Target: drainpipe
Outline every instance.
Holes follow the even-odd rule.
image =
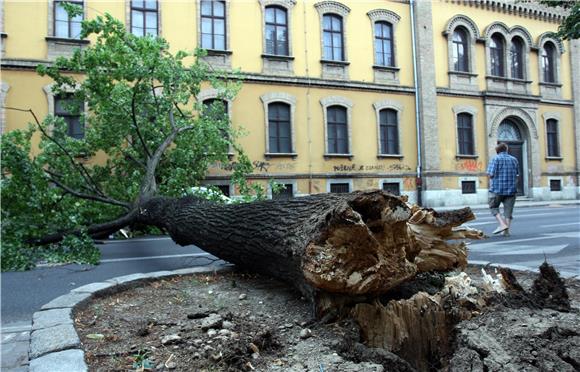
[[[417,46],[415,34],[415,26],[416,24],[414,10],[414,5],[417,0],[410,0],[411,35],[412,39],[413,77],[414,75],[415,103],[415,116],[417,141],[417,158],[416,181],[417,203],[420,207],[422,204],[422,151],[422,135],[420,122],[419,103],[419,90],[417,62]]]
[[[312,145],[311,122],[311,84],[309,66],[308,44],[307,25],[308,25],[307,18],[307,0],[304,0],[303,5],[304,36],[305,71],[307,80],[306,101],[306,112],[307,118],[306,118],[308,141],[308,194],[312,194],[313,187],[312,172]]]

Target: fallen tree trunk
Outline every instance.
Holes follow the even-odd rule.
[[[321,194],[287,200],[271,200],[244,204],[224,205],[193,197],[177,199],[155,198],[144,204],[138,217],[138,221],[165,229],[176,243],[183,245],[195,244],[214,255],[244,268],[281,279],[292,284],[312,300],[319,315],[340,303],[356,297],[379,295],[414,277],[418,271],[440,270],[445,271],[466,265],[466,243],[448,244],[447,239],[481,238],[481,232],[469,229],[458,230],[453,228],[475,218],[469,208],[443,213],[408,206],[405,199],[378,190],[345,194]]]

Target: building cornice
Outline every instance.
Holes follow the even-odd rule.
[[[516,0],[444,0],[447,2],[477,8],[482,8],[506,14],[512,14],[523,17],[555,23],[561,23],[568,14],[569,12],[559,7],[555,8],[545,6],[536,1]]]
[[[481,91],[477,92],[456,90],[447,88],[437,88],[437,94],[442,96],[461,97],[472,97],[481,98],[485,97],[486,99],[507,100],[513,101],[513,100],[533,102],[533,103],[548,104],[564,106],[574,106],[574,102],[571,100],[548,99],[533,95],[520,95],[486,91]]]
[[[413,95],[415,91],[413,87],[407,86],[391,85],[381,84],[359,81],[346,81],[316,78],[311,78],[295,76],[277,76],[252,73],[242,73],[241,78],[243,81],[255,83],[268,84],[273,84],[322,88],[364,91],[372,91],[384,93],[393,93]],[[52,66],[51,62],[45,60],[3,59],[0,66],[4,70],[35,70],[38,65]],[[240,75],[232,75],[230,77],[239,79]]]

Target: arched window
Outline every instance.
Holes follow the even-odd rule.
[[[512,40],[510,52],[511,66],[511,77],[515,79],[524,79],[524,44],[521,38],[515,36]]]
[[[399,154],[399,138],[398,131],[397,112],[392,109],[384,109],[379,112],[379,123],[380,127],[379,131],[380,137],[380,154]]]
[[[285,8],[277,6],[268,6],[265,10],[266,53],[274,55],[289,56],[288,30],[288,22],[287,11]]]
[[[555,119],[548,119],[546,122],[547,146],[547,156],[552,157],[559,157],[560,155],[559,141],[558,128],[558,121]]]
[[[555,69],[555,49],[554,45],[550,42],[546,42],[543,47],[541,57],[542,55],[541,61],[542,65],[543,79],[544,82],[556,82]]]
[[[280,102],[276,102],[268,105],[268,123],[269,145],[269,153],[291,153],[292,151],[290,105]]]
[[[463,28],[457,27],[453,33],[452,41],[453,45],[453,49],[452,50],[453,54],[452,58],[454,69],[454,71],[469,72],[469,64],[468,43],[468,39],[467,32]]]
[[[473,115],[466,113],[459,113],[457,117],[457,121],[458,149],[460,155],[475,155],[474,143],[473,126]]]
[[[503,37],[498,34],[494,34],[491,38],[490,45],[490,62],[491,70],[490,68],[491,75],[496,76],[505,76],[504,59],[504,53],[505,49]]]
[[[391,24],[383,21],[375,22],[374,28],[375,30],[375,63],[380,66],[395,66],[394,56],[393,33],[393,28]]]
[[[327,131],[328,153],[335,154],[349,154],[348,137],[347,114],[347,109],[342,106],[335,105],[327,108]]]
[[[209,1],[201,0],[201,47],[205,49],[218,50],[226,50],[226,26],[225,1]]]
[[[324,59],[329,60],[344,61],[343,36],[343,26],[342,17],[334,14],[325,14],[323,17],[323,53]]]

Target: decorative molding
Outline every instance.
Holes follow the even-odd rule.
[[[530,33],[529,33],[527,29],[522,26],[517,25],[510,28],[510,41],[515,36],[520,36],[526,44],[528,54],[531,49],[535,48],[535,44],[534,44]]]
[[[497,137],[497,130],[501,122],[505,119],[512,116],[517,117],[526,125],[529,132],[536,141],[538,138],[538,131],[535,122],[534,118],[526,111],[520,108],[513,108],[509,107],[504,109],[497,113],[491,124],[490,130],[488,134],[489,137]]]
[[[443,35],[447,36],[452,35],[455,28],[459,26],[462,26],[468,30],[473,38],[473,40],[477,40],[481,39],[481,35],[478,27],[475,22],[465,15],[460,14],[455,16],[448,21],[444,31],[443,30]]]
[[[561,54],[565,53],[566,50],[562,41],[558,39],[553,36],[555,34],[552,32],[543,32],[538,38],[537,46],[540,51],[543,47],[543,46],[546,41],[550,41],[554,43],[554,44],[558,49],[560,53]]]
[[[546,7],[537,2],[530,2],[507,0],[445,0],[448,2],[471,7],[482,8],[506,14],[514,14],[518,16],[536,19],[554,23],[561,23],[568,14],[569,12],[561,8]]]
[[[281,6],[288,9],[292,9],[296,4],[296,0],[259,0],[260,3],[262,7],[263,8],[274,5],[279,6]]]
[[[397,24],[401,18],[399,15],[392,11],[384,9],[375,9],[368,12],[367,11],[367,15],[373,23],[379,21],[385,21],[390,23],[393,25]]]
[[[502,34],[506,40],[509,38],[510,30],[505,23],[497,21],[487,26],[484,30],[484,36],[488,43],[493,34],[498,32]]]
[[[315,7],[321,16],[327,13],[333,13],[343,16],[341,17],[346,17],[351,10],[349,7],[339,2],[335,1],[328,0],[324,0],[314,4]]]

